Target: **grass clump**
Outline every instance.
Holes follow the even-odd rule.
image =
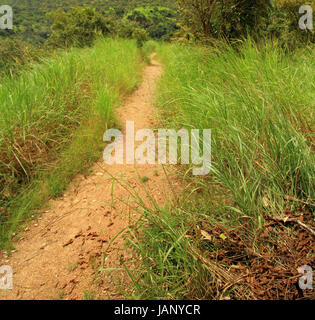
[[[102,137],[108,126],[114,123],[113,109],[119,104],[120,98],[134,90],[139,82],[141,74],[140,54],[134,41],[124,40],[100,39],[93,48],[73,49],[50,58],[42,59],[41,63],[33,66],[31,71],[21,72],[20,76],[13,78],[3,78],[0,84],[0,211],[1,216],[0,237],[0,247],[7,247],[12,234],[20,224],[32,214],[33,210],[38,209],[50,198],[59,196],[75,174],[83,170],[100,157],[103,144]]]
[[[225,190],[225,196],[233,202],[235,212],[251,215],[257,227],[260,214],[264,212],[264,197],[274,212],[281,213],[288,197],[308,201],[315,198],[313,185],[315,173],[313,145],[314,113],[314,50],[306,49],[293,56],[289,56],[280,48],[271,44],[263,48],[259,48],[247,40],[238,51],[226,46],[218,50],[162,46],[162,54],[167,64],[168,71],[161,84],[160,104],[169,125],[177,127],[212,128],[213,173],[210,178]]]
[[[171,128],[212,129],[212,171],[207,177],[192,177],[190,169],[179,171],[188,183],[179,202],[166,209],[145,210],[145,214],[131,241],[133,247],[141,257],[143,269],[134,275],[135,297],[143,299],[183,299],[291,299],[302,298],[306,294],[298,290],[298,267],[307,264],[313,266],[315,257],[313,236],[297,220],[314,229],[314,180],[315,176],[314,131],[314,48],[305,48],[290,56],[280,46],[270,43],[260,47],[247,40],[235,48],[222,44],[215,48],[185,47],[176,44],[159,46],[158,53],[165,66],[165,72],[160,83],[158,103],[164,125]]]

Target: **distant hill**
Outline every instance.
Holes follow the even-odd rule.
[[[58,8],[62,8],[66,10],[72,6],[82,6],[87,5],[98,9],[102,12],[108,12],[112,8],[118,16],[122,16],[131,10],[137,7],[148,6],[162,6],[174,9],[176,9],[176,0],[112,0],[41,0],[6,0],[5,3],[12,6],[14,14],[14,30],[0,30],[0,37],[15,36],[23,40],[35,44],[43,43],[50,33],[50,22],[46,16],[46,13],[54,11]]]

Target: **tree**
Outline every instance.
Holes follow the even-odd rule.
[[[196,34],[200,33],[204,37],[208,38],[222,36],[229,38],[236,38],[255,30],[255,28],[265,16],[270,5],[269,1],[263,0],[178,0],[180,12],[185,24],[191,28],[192,32]]]
[[[87,7],[73,7],[67,12],[61,9],[47,14],[48,18],[52,20],[53,24],[51,27],[52,32],[49,38],[49,43],[55,46],[64,47],[76,46],[81,47],[88,45],[91,45],[95,38],[99,34],[107,35],[110,31],[109,21],[107,21],[103,15],[97,12],[95,8]]]
[[[0,74],[7,74],[12,75],[16,73],[26,65],[31,62],[38,61],[39,57],[43,55],[43,51],[27,43],[15,38],[6,38],[0,42]]]
[[[178,0],[180,12],[186,23],[196,32],[202,31],[204,36],[210,37],[211,33],[211,19],[214,13],[218,0]]]
[[[139,28],[134,29],[134,30],[132,34],[132,38],[136,40],[137,41],[137,45],[139,48],[143,47],[144,42],[148,40],[149,38],[147,33],[146,30]]]
[[[165,7],[139,7],[127,13],[122,21],[122,22],[127,21],[135,23],[136,27],[146,30],[150,38],[158,40],[168,40],[174,33],[178,28],[176,20],[176,13],[175,11]]]

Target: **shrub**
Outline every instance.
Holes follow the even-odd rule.
[[[54,46],[59,47],[72,47],[70,46],[82,47],[91,45],[98,35],[107,35],[110,31],[110,24],[103,15],[97,12],[95,8],[87,7],[72,7],[69,11],[65,12],[63,9],[59,9],[46,15],[53,21],[52,29],[52,33],[49,38],[49,43]]]
[[[43,51],[34,47],[30,44],[17,39],[12,39],[6,38],[0,42],[0,74],[11,74],[15,73],[27,64],[31,62],[38,61],[39,57],[43,55]]]

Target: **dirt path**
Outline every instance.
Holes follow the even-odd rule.
[[[118,184],[112,176],[125,180],[144,197],[143,183],[139,180],[136,168],[142,178],[146,175],[149,179],[146,186],[157,201],[162,203],[168,200],[171,194],[165,176],[161,167],[157,165],[116,165],[110,166],[101,161],[94,166],[91,175],[86,177],[81,175],[75,178],[62,198],[50,202],[49,210],[43,213],[40,218],[33,222],[23,236],[15,245],[16,250],[7,258],[3,253],[0,257],[0,265],[10,265],[13,269],[13,290],[6,291],[0,290],[0,299],[82,299],[86,298],[103,299],[115,299],[122,298],[115,283],[117,279],[122,279],[122,286],[128,286],[128,277],[121,271],[109,272],[103,277],[97,276],[100,264],[110,241],[123,229],[138,218],[137,205],[125,203],[131,198],[128,192]],[[145,67],[143,81],[139,88],[117,112],[123,129],[127,120],[135,122],[135,130],[153,127],[155,120],[155,110],[153,106],[156,82],[162,72],[162,66],[153,60],[152,65]],[[121,261],[129,262],[131,257],[127,250],[122,247],[123,240],[120,236],[113,243],[108,252],[105,268],[121,269]]]

